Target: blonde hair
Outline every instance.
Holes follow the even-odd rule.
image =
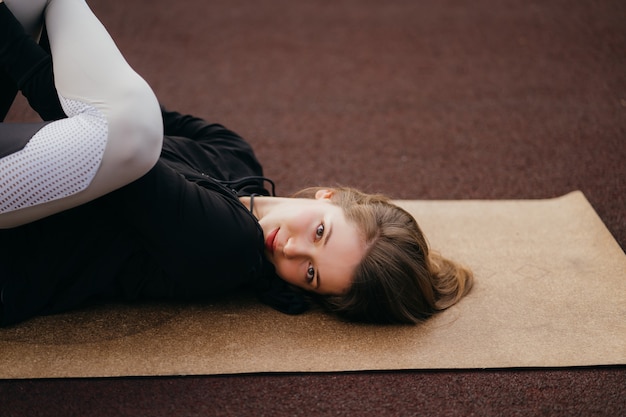
[[[347,219],[357,225],[364,237],[367,247],[366,254],[356,269],[351,286],[346,294],[320,297],[320,302],[329,309],[350,320],[380,323],[417,323],[453,305],[469,292],[473,283],[473,274],[469,269],[430,250],[423,234],[416,221],[411,214],[394,204],[386,196],[367,194],[351,188],[333,188],[331,202],[342,208]],[[294,197],[312,198],[320,188],[308,188],[295,194]]]

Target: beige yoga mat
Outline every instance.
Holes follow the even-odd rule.
[[[626,364],[626,257],[581,192],[574,192],[556,199],[523,201],[398,201],[417,217],[434,248],[473,267],[477,281],[474,291],[456,306],[419,326],[375,326],[344,323],[318,310],[301,316],[285,316],[246,297],[206,306],[192,305],[105,306],[58,316],[38,318],[18,326],[0,330],[0,378],[83,377],[376,370],[454,368],[552,367]]]

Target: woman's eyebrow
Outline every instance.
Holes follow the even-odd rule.
[[[323,244],[324,248],[327,244],[332,234],[333,228],[331,223],[327,221],[326,222],[327,232],[325,235]],[[317,272],[316,289],[319,289],[321,280],[319,271],[320,270],[316,269]]]
[[[332,234],[333,228],[333,227],[332,223],[326,222],[326,225],[328,230],[326,234],[324,239],[323,246],[326,246]]]

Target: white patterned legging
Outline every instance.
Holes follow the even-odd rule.
[[[127,184],[145,174],[156,162],[160,154],[163,136],[162,119],[157,99],[148,85],[128,64],[105,29],[83,0],[5,0],[9,8],[22,24],[31,31],[39,25],[43,14],[51,47],[56,86],[62,106],[68,117],[45,125],[30,139],[24,148],[0,159],[0,228],[18,226],[85,203]]]

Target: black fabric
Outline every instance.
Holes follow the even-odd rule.
[[[4,121],[16,96],[18,89],[16,84],[6,71],[0,67],[0,122]]]
[[[38,63],[47,58],[48,54],[34,43],[31,37],[25,33],[21,25],[9,10],[5,3],[0,3],[0,65],[16,83],[19,88],[24,78],[28,78],[33,67],[33,63]]]
[[[223,295],[250,285],[263,275],[264,261],[263,233],[255,218],[239,200],[235,191],[220,184],[220,180],[263,175],[261,167],[248,144],[236,134],[220,125],[207,123],[198,118],[164,110],[165,140],[161,158],[150,172],[135,182],[88,204],[14,229],[0,231],[0,240],[12,243],[0,255],[0,263],[7,278],[3,278],[4,325],[14,323],[36,314],[52,313],[73,308],[93,298],[113,297],[131,300],[142,298],[160,298],[181,300],[204,299]],[[260,180],[257,185],[247,185],[257,193],[267,195]],[[205,180],[198,184],[198,176]]]
[[[253,284],[263,301],[284,312],[294,314],[304,311],[308,305],[302,296],[281,282],[264,256],[263,233],[255,218],[237,198],[246,195],[270,195],[264,186],[263,170],[249,144],[237,134],[216,123],[209,123],[200,118],[168,110],[161,106],[165,134],[161,157],[153,169],[140,179],[89,204],[11,230],[0,230],[0,240],[11,243],[8,248],[0,252],[0,288],[2,292],[2,326],[15,323],[37,314],[48,314],[68,310],[96,298],[200,300],[223,295]],[[9,22],[7,34],[18,46],[5,42],[2,59],[31,105],[44,119],[64,117],[55,89],[50,57],[15,25],[4,7],[0,19]],[[4,125],[2,130],[7,133],[5,146],[0,148],[6,155],[24,145],[41,125]],[[18,60],[12,54],[21,54]]]
[[[31,138],[44,126],[50,122],[42,122],[40,123],[0,123],[0,158],[11,154],[24,148]]]
[[[248,285],[263,276],[264,260],[263,233],[256,220],[239,200],[238,195],[256,194],[269,195],[263,186],[263,171],[251,148],[240,136],[220,125],[162,108],[165,135],[161,158],[150,172],[131,184],[86,205],[14,229],[0,230],[0,241],[7,243],[0,252],[0,287],[2,291],[3,325],[14,323],[37,314],[47,314],[74,308],[94,298],[111,297],[133,300],[140,298],[201,299],[223,295]],[[42,117],[63,117],[54,86],[50,57],[26,35],[4,6],[0,8],[4,38],[0,50],[1,62],[37,111],[44,109]],[[9,153],[23,146],[43,124],[2,124],[3,153]],[[236,186],[240,178],[259,177]]]
[[[61,106],[56,88],[54,86],[54,80],[52,68],[52,58],[48,56],[35,63],[34,63],[28,74],[20,80],[19,88],[22,93],[27,99],[32,109],[36,111],[41,118],[46,121],[52,121],[62,119],[67,117]],[[38,47],[34,44],[33,47]]]
[[[67,117],[61,107],[54,83],[51,57],[24,32],[21,26],[15,19],[4,3],[0,3],[0,121],[4,120],[16,95],[17,90],[21,90],[31,106],[46,122]],[[0,126],[0,158],[22,149],[34,134],[40,130],[46,123],[7,124],[3,122]],[[42,40],[48,48],[47,36],[43,36]]]
[[[28,100],[31,107],[46,121],[56,120],[67,117],[61,107],[54,83],[51,57],[49,53],[49,43],[46,30],[43,31],[41,42],[42,46],[37,45],[29,35],[25,33],[22,27],[9,10],[5,4],[1,2],[0,7],[0,121],[4,119],[15,97],[17,90],[21,91]]]

